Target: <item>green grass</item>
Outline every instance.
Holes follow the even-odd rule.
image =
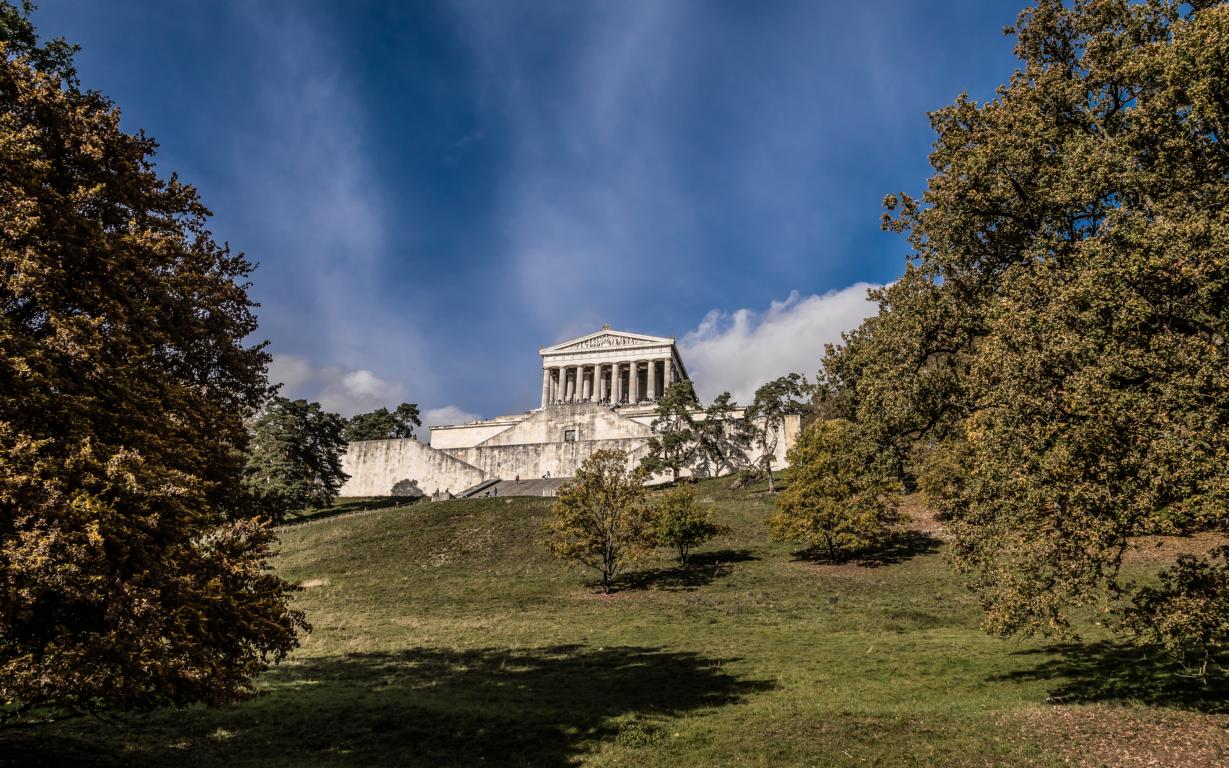
[[[231,709],[163,711],[111,721],[75,720],[23,736],[9,751],[9,759],[34,764],[261,766],[473,765],[708,766],[720,765],[905,766],[1061,765],[1064,757],[1096,757],[1097,744],[1065,743],[1045,726],[1056,717],[1090,714],[1098,724],[1089,733],[1153,724],[1166,733],[1198,726],[1225,735],[1217,691],[1205,695],[1092,632],[1087,644],[1057,647],[995,640],[980,632],[978,606],[943,563],[937,540],[915,534],[881,567],[819,565],[795,557],[790,546],[766,538],[771,499],[756,491],[728,491],[723,480],[699,484],[697,498],[716,505],[718,519],[733,531],[698,552],[694,569],[680,572],[668,558],[643,562],[613,597],[596,594],[590,574],[551,559],[539,540],[550,500],[533,498],[474,499],[411,506],[314,521],[283,528],[278,571],[308,586],[298,601],[316,628],[291,660],[263,675],[264,697]]]
[[[420,502],[420,499],[391,496],[377,496],[373,497],[338,497],[330,507],[320,508],[310,508],[292,511],[286,517],[286,523],[291,525],[309,520],[316,520],[344,515],[351,513],[371,510],[406,506]]]

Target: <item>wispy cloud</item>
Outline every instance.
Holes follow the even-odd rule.
[[[867,300],[867,291],[874,285],[859,283],[838,291],[802,297],[795,290],[786,300],[772,303],[767,310],[759,312],[744,308],[733,311],[711,310],[697,327],[679,341],[680,351],[702,400],[707,402],[722,391],[730,391],[738,402],[747,404],[760,384],[795,371],[813,380],[826,344],[840,342],[840,333],[853,329],[864,319],[877,311],[877,305]]]
[[[233,7],[260,34],[261,44],[268,52],[257,72],[251,118],[261,129],[235,144],[235,175],[241,179],[243,216],[260,216],[248,225],[264,239],[253,251],[262,264],[256,285],[265,309],[261,309],[262,332],[272,339],[274,349],[297,355],[317,366],[370,367],[378,363],[421,393],[435,392],[434,369],[426,365],[422,340],[405,314],[406,302],[389,302],[381,293],[390,257],[387,227],[406,226],[406,210],[393,217],[384,196],[385,182],[367,141],[369,117],[355,94],[360,91],[344,64],[349,60],[339,42],[322,24],[320,17],[275,5],[240,3]]]

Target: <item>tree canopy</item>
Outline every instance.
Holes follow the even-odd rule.
[[[883,463],[884,455],[858,424],[846,420],[834,419],[812,422],[788,452],[787,486],[777,499],[775,512],[769,524],[777,537],[802,543],[808,549],[822,552],[831,563],[854,553],[877,549],[889,539],[902,519],[890,496],[898,489]]]
[[[886,198],[885,227],[906,235],[914,253],[902,280],[874,293],[881,309],[825,357],[818,392],[829,413],[855,419],[901,474],[919,471],[954,539],[953,560],[982,595],[987,627],[997,633],[1063,633],[1072,607],[1091,602],[1103,604],[1120,594],[1119,565],[1133,534],[1229,527],[1229,147],[1229,7],[1219,2],[1040,1],[1022,13],[1014,29],[1021,67],[988,103],[964,97],[932,114],[934,174],[922,199],[902,195]]]
[[[253,424],[250,452],[245,471],[246,481],[253,494],[265,501],[266,512],[279,521],[288,510],[329,507],[336,497],[340,487],[349,478],[342,470],[342,457],[347,443],[342,435],[344,420],[337,414],[326,412],[319,404],[300,399],[293,401],[279,396],[271,398]]]
[[[343,436],[347,442],[366,440],[401,439],[413,438],[415,429],[422,426],[420,414],[417,404],[409,403],[400,403],[392,413],[383,407],[371,412],[358,414],[345,421]]]
[[[272,532],[251,518],[254,508],[241,483],[247,419],[267,394],[266,352],[244,342],[257,328],[246,286],[251,263],[213,240],[206,226],[210,215],[191,186],[155,173],[153,139],[120,131],[120,113],[102,94],[77,90],[68,44],[39,45],[24,10],[0,2],[0,274],[0,722],[71,710],[230,701],[254,694],[252,676],[296,647],[304,616],[288,606],[294,587],[267,572]]]
[[[796,373],[791,373],[766,383],[756,390],[753,401],[744,414],[746,432],[750,435],[753,445],[758,449],[759,455],[754,464],[767,479],[769,493],[775,492],[775,484],[772,473],[774,455],[778,447],[779,437],[787,415],[802,412],[807,406],[802,399],[810,390],[804,377]]]
[[[582,564],[599,572],[604,592],[610,592],[615,578],[632,562],[654,544],[650,510],[645,503],[644,471],[639,468],[629,470],[626,452],[610,449],[596,450],[585,460],[573,480],[560,488],[552,508],[552,518],[547,526],[547,545],[555,556]]]
[[[690,463],[697,448],[696,424],[692,412],[698,409],[698,401],[692,384],[688,379],[669,384],[658,403],[656,415],[651,424],[654,434],[648,441],[649,452],[644,458],[641,465],[647,473],[670,472],[674,481],[678,480],[681,471]]]

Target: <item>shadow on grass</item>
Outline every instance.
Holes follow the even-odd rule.
[[[402,497],[384,497],[371,501],[338,503],[328,509],[314,510],[297,513],[293,516],[289,516],[281,523],[279,527],[291,527],[311,522],[316,522],[354,513],[394,508],[402,508],[425,502],[418,499]]]
[[[710,584],[717,579],[727,577],[733,570],[733,564],[758,560],[749,550],[741,549],[735,550],[728,549],[712,552],[695,553],[690,556],[688,565],[632,572],[619,577],[615,583],[617,591],[655,589],[667,591],[688,591]]]
[[[829,564],[854,564],[865,567],[874,567],[899,564],[920,556],[937,553],[943,541],[934,536],[924,532],[909,530],[894,534],[880,548],[838,553],[835,560],[829,557],[828,551],[823,547],[797,551],[792,554],[795,560]]]
[[[1082,704],[1102,702],[1131,702],[1220,714],[1229,713],[1229,680],[1210,677],[1205,681],[1182,674],[1182,669],[1153,650],[1124,642],[1102,641],[1093,643],[1072,643],[1019,651],[1014,656],[1050,657],[1033,668],[990,678],[995,681],[1056,681],[1049,693],[1051,703]]]
[[[524,765],[565,767],[608,739],[629,747],[646,746],[669,737],[667,718],[736,703],[746,696],[775,687],[770,681],[740,679],[723,668],[734,659],[712,659],[694,653],[665,651],[657,648],[560,646],[525,650],[488,649],[460,652],[424,648],[395,653],[348,655],[305,660],[275,668],[262,679],[270,693],[254,702],[223,710],[199,708],[128,718],[122,731],[97,723],[46,734],[38,749],[0,741],[0,751],[26,765],[64,765],[56,746],[94,742],[97,765],[263,765],[268,763],[337,766],[399,765],[422,766]]]

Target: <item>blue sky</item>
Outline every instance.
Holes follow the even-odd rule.
[[[117,101],[127,130],[143,129],[161,143],[158,166],[195,184],[214,213],[213,231],[259,263],[253,293],[284,391],[348,412],[410,400],[423,406],[435,423],[533,408],[540,392],[538,348],[601,326],[677,337],[703,396],[728,388],[744,399],[755,384],[791,370],[813,375],[823,346],[866,314],[865,287],[894,280],[903,270],[904,242],[878,229],[884,194],[925,189],[931,135],[926,114],[963,92],[986,100],[1015,67],[1011,39],[1002,35],[1023,1],[960,0],[883,3],[685,0],[404,2],[41,0],[33,19],[44,36],[63,36],[83,46],[77,62],[84,83]]]

